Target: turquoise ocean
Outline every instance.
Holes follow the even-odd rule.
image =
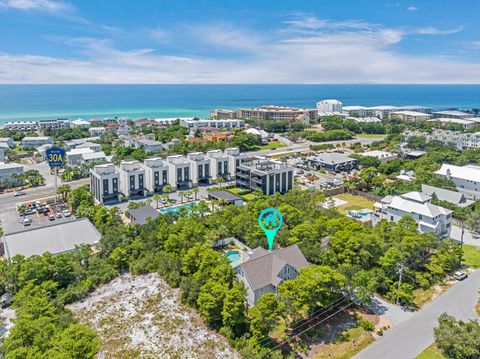
[[[115,116],[125,116],[133,119],[148,117],[207,117],[212,108],[232,108],[253,107],[270,104],[314,108],[317,101],[330,98],[338,99],[346,105],[362,105],[366,106],[387,105],[422,105],[440,109],[456,108],[463,109],[480,108],[480,85],[340,85],[0,85],[0,124],[12,120],[35,120],[65,117],[70,119]]]

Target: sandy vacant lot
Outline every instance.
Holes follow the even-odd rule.
[[[84,300],[68,306],[82,322],[98,332],[102,340],[102,348],[97,358],[241,358],[230,346],[225,338],[208,329],[195,311],[181,304],[178,290],[172,289],[157,273],[139,276],[125,275],[120,276],[108,284],[99,288]]]

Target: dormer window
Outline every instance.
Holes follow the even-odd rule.
[[[290,267],[286,266],[283,268],[283,275],[285,276],[290,274]]]

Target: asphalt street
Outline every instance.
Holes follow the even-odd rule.
[[[353,358],[358,359],[413,359],[426,348],[433,343],[434,339],[433,329],[438,325],[437,319],[441,314],[445,312],[461,320],[475,319],[477,316],[474,309],[479,297],[480,281],[480,271],[474,271],[466,280],[457,283],[443,294],[417,312],[413,314],[411,318],[401,323],[397,326],[385,332],[385,334]]]

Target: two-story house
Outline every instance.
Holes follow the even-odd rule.
[[[463,193],[470,199],[476,200],[480,200],[480,167],[474,165],[458,166],[447,164],[442,164],[441,169],[435,172],[439,177],[450,179],[455,185],[459,192]]]
[[[275,250],[271,252],[266,250],[261,247],[257,247],[249,257],[248,259],[234,268],[237,274],[237,279],[242,282],[247,290],[246,300],[250,307],[256,305],[261,296],[267,293],[277,293],[278,286],[286,280],[296,278],[300,269],[307,267],[309,264],[296,244],[288,247]]]
[[[145,187],[145,169],[139,161],[125,161],[120,164],[119,168],[120,180],[120,189],[125,198],[130,198],[134,196],[141,195],[146,196],[147,193]]]
[[[149,158],[145,160],[143,165],[145,172],[145,186],[149,193],[153,193],[161,191],[164,186],[168,184],[168,166],[166,162],[162,158],[158,157],[159,158]]]
[[[439,237],[448,237],[451,229],[452,211],[443,207],[435,205],[431,203],[431,197],[420,192],[410,192],[405,194],[397,196],[386,196],[379,202],[375,203],[376,210],[372,215],[372,225],[376,225],[380,220],[384,219],[388,221],[397,222],[405,215],[409,215],[414,219],[418,226],[418,230],[422,233],[433,232]]]

